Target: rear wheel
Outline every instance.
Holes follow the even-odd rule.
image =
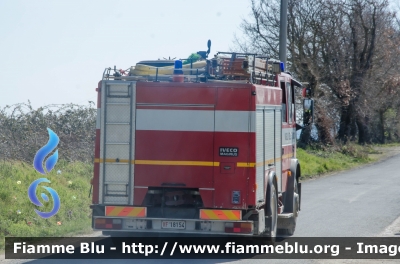
[[[294,186],[293,205],[293,216],[294,217],[290,218],[290,228],[281,230],[283,235],[286,235],[291,236],[294,234],[296,226],[297,218],[299,214],[300,202],[300,198],[299,194],[297,181],[295,177],[294,182]]]
[[[277,229],[278,209],[277,192],[274,184],[273,184],[268,187],[267,192],[267,197],[269,202],[266,205],[266,209],[267,215],[265,223],[266,223],[266,231],[270,233],[267,234],[271,241],[275,241],[277,233]]]

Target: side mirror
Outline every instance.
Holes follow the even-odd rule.
[[[314,121],[314,100],[312,99],[304,99],[303,102],[304,113],[303,114],[303,120],[304,126],[308,126],[312,124]]]
[[[310,97],[311,97],[311,89],[309,88],[303,88],[302,91],[302,96],[303,98]]]

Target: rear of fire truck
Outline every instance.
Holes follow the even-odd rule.
[[[278,193],[271,194],[267,180],[260,184],[256,178],[256,137],[255,132],[256,88],[254,76],[248,75],[249,61],[245,55],[241,60],[237,54],[228,58],[216,58],[207,60],[203,53],[203,60],[183,65],[181,60],[160,67],[160,61],[148,61],[139,63],[126,74],[122,71],[116,71],[113,75],[110,68],[106,69],[98,86],[95,157],[92,202],[92,226],[94,230],[127,232],[172,233],[275,236],[279,203]],[[280,97],[280,87],[270,86],[275,90]],[[277,79],[271,75],[272,86]],[[264,199],[256,200],[260,192]]]

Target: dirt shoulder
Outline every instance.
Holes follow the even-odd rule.
[[[383,147],[379,146],[380,147],[374,147],[374,150],[377,152],[375,153],[369,154],[370,157],[377,160],[377,162],[379,162],[396,155],[400,154],[400,145],[398,146],[387,146]]]

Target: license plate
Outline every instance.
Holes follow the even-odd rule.
[[[126,228],[135,229],[136,229],[136,222],[133,220],[129,219],[125,219],[125,222]]]
[[[185,221],[162,221],[161,226],[164,229],[185,229]]]

